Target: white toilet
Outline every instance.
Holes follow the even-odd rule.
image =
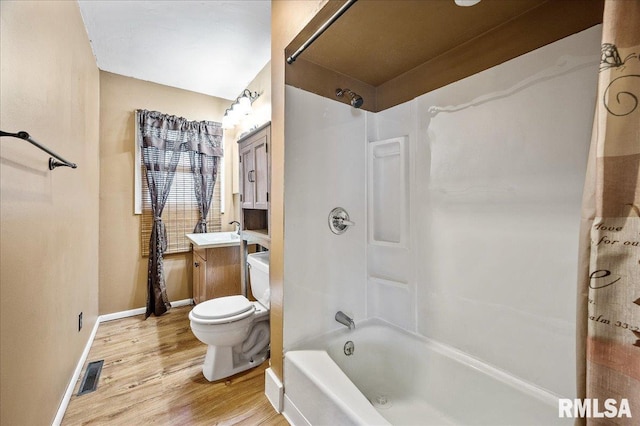
[[[203,369],[204,377],[210,381],[219,380],[261,364],[268,356],[270,339],[269,320],[270,299],[269,276],[269,252],[261,252],[248,255],[251,291],[257,301],[253,302],[240,295],[215,298],[196,305],[189,314],[191,330],[196,337],[208,346]]]

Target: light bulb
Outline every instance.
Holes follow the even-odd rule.
[[[225,115],[222,120],[222,125],[223,129],[231,129],[235,127],[231,119],[228,115]]]
[[[252,109],[250,99],[246,96],[241,96],[238,102],[238,109],[240,113],[246,115],[250,113]]]
[[[482,0],[454,0],[457,6],[467,7],[472,6],[480,2]]]

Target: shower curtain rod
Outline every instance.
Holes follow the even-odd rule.
[[[66,166],[74,169],[77,168],[77,165],[68,161],[64,159],[60,156],[44,146],[32,139],[28,133],[24,131],[21,131],[17,133],[11,133],[5,132],[0,130],[0,137],[6,136],[13,137],[25,140],[45,152],[54,157],[59,161],[54,160],[54,158],[49,158],[49,169],[52,170],[60,166]]]
[[[286,60],[287,64],[292,64],[301,53],[305,50],[327,29],[349,9],[357,0],[348,0],[343,6],[320,27],[317,31],[290,56]]]

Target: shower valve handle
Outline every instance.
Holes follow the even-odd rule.
[[[339,217],[334,217],[334,221],[337,222],[338,225],[342,225],[351,226],[355,225],[355,223],[349,220]]]
[[[332,210],[329,215],[329,227],[333,233],[338,235],[343,233],[347,230],[349,226],[353,226],[356,224],[350,220],[348,213],[341,207],[337,207]]]

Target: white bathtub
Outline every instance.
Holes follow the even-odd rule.
[[[356,330],[338,330],[285,353],[285,389],[284,414],[294,426],[311,425],[505,425],[572,425],[572,419],[558,419],[557,397],[543,390],[448,347],[401,330],[377,319],[358,322]],[[354,342],[354,353],[348,357],[343,351],[346,341]]]

